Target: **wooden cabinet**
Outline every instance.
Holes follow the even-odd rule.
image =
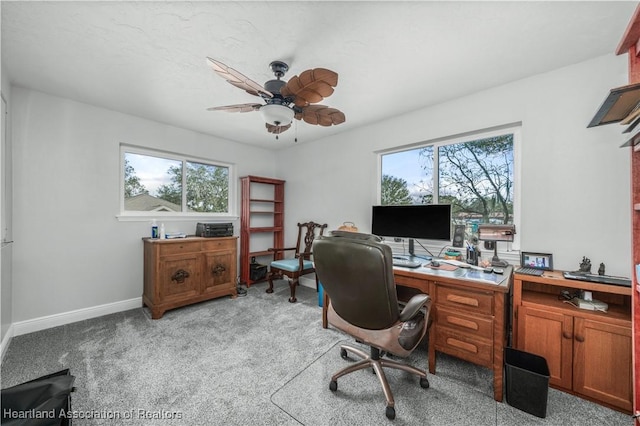
[[[515,347],[521,350],[539,355],[546,359],[549,369],[549,381],[550,385],[566,389],[572,389],[573,351],[573,317],[556,312],[550,312],[544,309],[539,309],[522,306],[518,313],[518,340]]]
[[[586,398],[625,412],[632,412],[632,349],[631,310],[630,306],[631,288],[625,287],[565,280],[557,270],[538,277],[516,274],[514,281],[514,340],[516,348],[546,358],[550,373],[549,384],[554,387]],[[565,289],[572,292],[578,289],[592,291],[594,299],[606,302],[609,306],[607,313],[580,309],[563,302],[558,296]]]
[[[237,265],[237,237],[203,238],[197,236],[183,239],[144,239],[144,284],[143,303],[151,309],[152,319],[159,319],[167,310],[210,299],[230,295],[234,299],[237,295]]]
[[[251,279],[250,259],[255,258],[258,263],[270,263],[274,258],[273,252],[268,251],[269,248],[278,247],[284,247],[284,187],[285,181],[271,178],[252,176],[241,177],[241,190],[242,194],[241,203],[240,267],[241,271],[240,281],[248,286],[254,283],[264,281],[266,277],[256,280]]]

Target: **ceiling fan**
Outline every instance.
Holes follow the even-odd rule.
[[[242,112],[261,111],[265,120],[267,132],[277,135],[289,129],[293,119],[302,120],[309,124],[325,126],[337,125],[345,122],[345,114],[338,110],[324,105],[315,104],[333,93],[338,81],[338,74],[330,70],[322,68],[309,69],[286,81],[281,79],[290,67],[282,61],[274,61],[270,63],[270,67],[276,78],[268,81],[263,86],[234,69],[214,59],[207,57],[207,61],[216,73],[233,85],[244,90],[252,95],[262,97],[264,104],[250,103],[213,107],[206,109],[212,111]]]

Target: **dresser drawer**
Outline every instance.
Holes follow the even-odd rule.
[[[491,293],[484,293],[463,289],[438,285],[436,291],[436,306],[451,307],[462,309],[468,312],[479,313],[489,315],[493,315],[493,298]]]
[[[459,332],[436,324],[436,339],[435,350],[446,353],[473,363],[479,365],[491,367],[493,364],[492,340],[477,338],[466,333]]]
[[[438,307],[436,310],[436,323],[442,326],[468,333],[475,336],[490,339],[492,339],[493,333],[493,323],[492,319],[483,317],[479,315],[466,315],[454,310],[450,310],[443,307]]]
[[[170,241],[172,242],[164,242],[160,243],[159,250],[160,256],[170,255],[199,252],[201,249],[201,245],[200,241],[182,241],[176,242]]]
[[[216,238],[212,238],[202,242],[202,251],[212,251],[230,249],[235,249],[237,243],[236,239],[226,239],[228,238],[220,239]]]

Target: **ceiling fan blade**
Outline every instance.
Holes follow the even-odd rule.
[[[231,84],[246,91],[251,94],[257,96],[264,96],[269,98],[273,98],[273,94],[265,89],[262,85],[252,80],[236,70],[214,59],[207,57],[207,62],[215,72],[226,80]]]
[[[344,113],[334,108],[323,105],[310,105],[303,108],[301,112],[296,114],[295,118],[299,120],[301,119],[309,124],[325,126],[337,125],[347,121]]]
[[[291,123],[284,126],[278,126],[267,123],[265,123],[268,132],[271,133],[276,134],[276,135],[281,133],[287,130],[291,127]]]
[[[319,102],[333,93],[338,81],[338,74],[333,71],[322,68],[317,68],[304,71],[298,76],[293,76],[281,90],[281,94],[286,97],[295,97],[294,101],[295,105],[301,107],[313,103]]]
[[[207,108],[208,111],[216,111],[237,112],[241,112],[241,113],[254,111],[259,110],[262,106],[261,104],[249,103],[241,104],[213,107]]]

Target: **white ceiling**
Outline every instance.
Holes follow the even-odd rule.
[[[638,2],[545,2],[317,1],[251,2],[247,1],[143,2],[45,2],[1,1],[2,67],[14,84],[219,137],[268,148],[292,146],[295,135],[301,144],[474,92],[599,56],[613,53]],[[267,133],[260,113],[207,112],[206,107],[262,101],[223,81],[204,61],[209,55],[261,83],[273,78],[268,63],[282,59],[291,66],[285,80],[309,68],[326,67],[340,74],[335,93],[321,103],[345,112],[346,123],[330,127],[313,126],[300,121],[278,139]]]

